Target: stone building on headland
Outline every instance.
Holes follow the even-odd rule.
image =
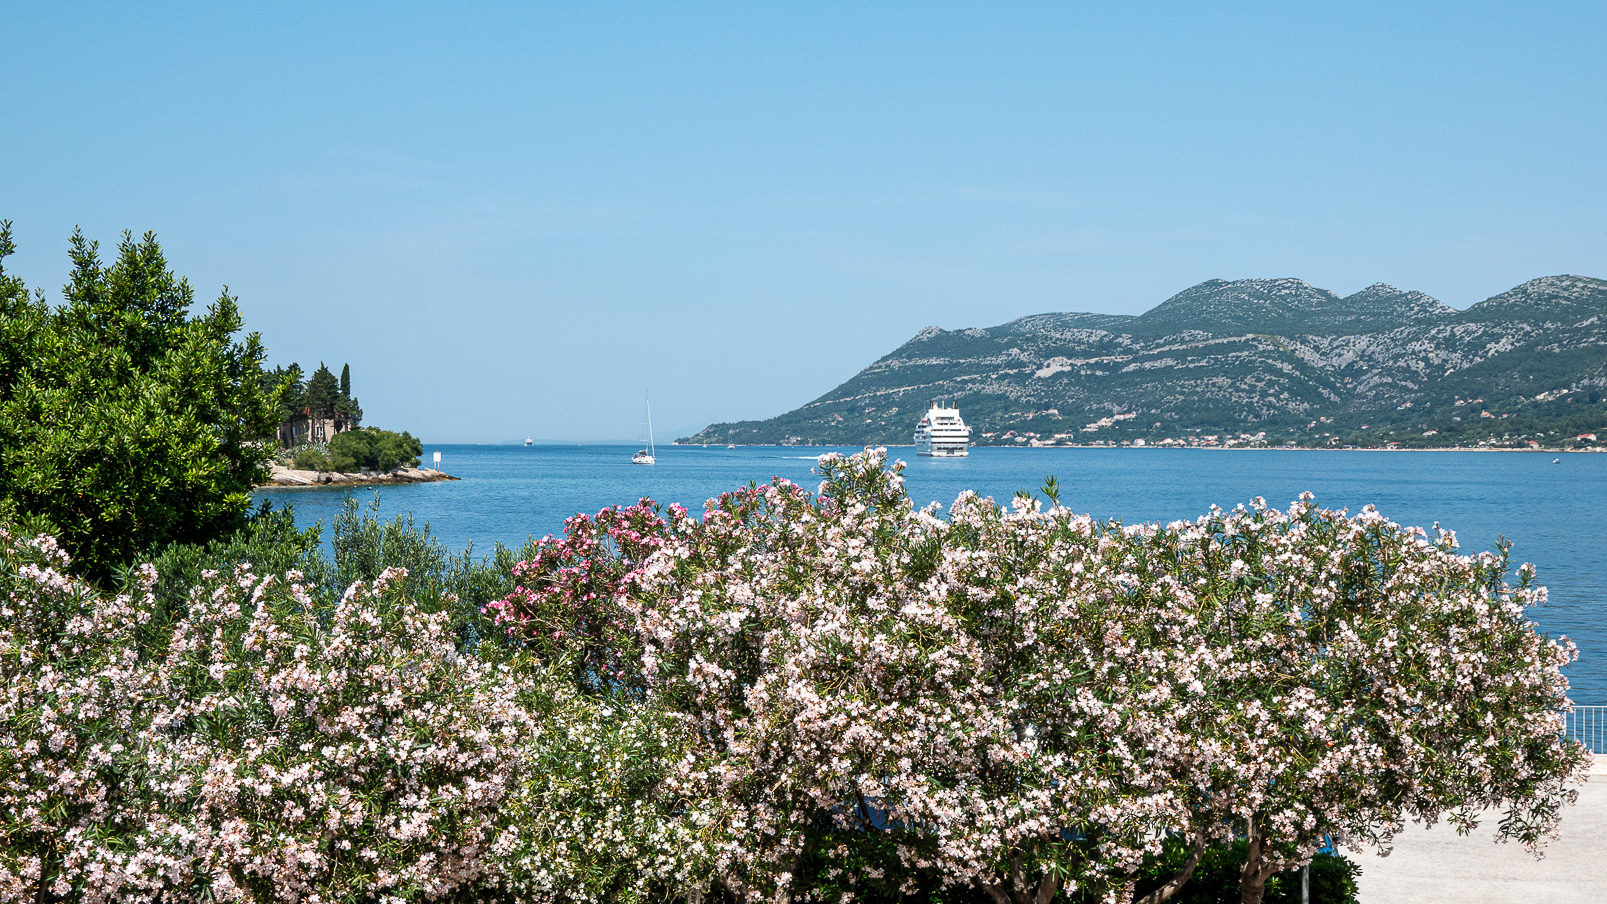
[[[279,445],[283,448],[312,443],[327,443],[334,435],[359,426],[359,418],[340,413],[325,417],[315,416],[308,407],[294,412],[279,425],[277,433]]]
[[[275,385],[286,386],[281,407],[281,422],[276,433],[278,442],[282,449],[312,443],[326,443],[339,433],[359,427],[362,417],[361,407],[351,393],[349,364],[343,367],[339,381],[321,362],[319,368],[303,384],[299,365],[276,369],[264,377]]]

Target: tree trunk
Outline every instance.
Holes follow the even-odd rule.
[[[978,876],[975,880],[977,885],[986,893],[993,904],[1013,904],[1003,882],[997,881],[987,881]]]
[[[975,879],[976,884],[986,893],[993,904],[1051,904],[1060,887],[1059,879],[1051,875],[1044,875],[1035,886],[1029,885],[1024,879],[1022,855],[1018,852],[1011,856],[1008,879],[988,881],[980,877]]]
[[[1060,885],[1058,878],[1046,874],[1040,881],[1035,895],[1029,900],[1023,900],[1020,904],[1051,904],[1059,889]]]
[[[1203,833],[1194,837],[1192,841],[1189,854],[1179,871],[1167,882],[1133,904],[1160,904],[1170,898],[1185,885],[1196,869],[1207,847],[1207,838]]]
[[[1245,862],[1241,870],[1241,904],[1261,904],[1265,893],[1266,883],[1271,873],[1264,849],[1264,839],[1251,821],[1248,828],[1248,848]]]

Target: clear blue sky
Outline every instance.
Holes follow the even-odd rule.
[[[9,268],[54,293],[65,280],[67,238],[75,223],[110,247],[123,229],[156,230],[173,263],[208,300],[228,283],[277,363],[350,363],[369,424],[411,430],[432,442],[628,438],[638,433],[643,390],[651,390],[660,437],[718,420],[775,415],[821,394],[926,326],[990,326],[1027,313],[1072,310],[1136,314],[1203,279],[1293,275],[1344,294],[1382,280],[1464,307],[1533,277],[1564,272],[1607,277],[1607,3],[1045,4],[321,4],[312,9],[240,4],[6,4],[0,12],[0,208],[22,246]]]

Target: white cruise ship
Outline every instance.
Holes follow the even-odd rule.
[[[918,455],[933,457],[963,457],[968,455],[971,430],[964,422],[959,413],[957,404],[946,405],[935,400],[917,426],[914,439]]]

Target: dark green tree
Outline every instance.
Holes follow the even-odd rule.
[[[337,404],[336,412],[348,421],[347,429],[355,428],[362,420],[362,410],[356,398],[343,398]]]
[[[354,427],[361,422],[362,411],[358,402],[351,394],[351,385],[349,364],[343,365],[340,380],[339,399],[336,405],[336,413],[349,421],[349,427]]]
[[[302,371],[298,364],[293,363],[288,367],[276,366],[272,372],[263,372],[263,389],[268,392],[278,391],[280,395],[279,418],[281,424],[307,407],[305,384]]]
[[[307,400],[312,416],[318,418],[329,418],[334,416],[341,398],[340,389],[336,377],[322,362],[307,383]]]
[[[345,431],[332,438],[329,444],[329,456],[332,467],[338,471],[381,470],[388,471],[403,465],[417,467],[422,450],[421,442],[405,431],[400,433],[372,428]]]
[[[8,222],[0,224],[0,517],[55,534],[73,557],[76,571],[100,580],[149,551],[173,542],[204,542],[233,532],[248,522],[251,486],[265,480],[279,413],[280,392],[263,381],[263,349],[257,333],[241,335],[243,323],[236,300],[225,291],[202,315],[191,315],[192,288],[170,270],[153,233],[137,241],[125,231],[115,263],[103,266],[97,245],[75,230],[71,242],[72,271],[61,307],[51,307],[40,293],[31,298],[20,280],[4,274],[3,259],[15,249]]]

